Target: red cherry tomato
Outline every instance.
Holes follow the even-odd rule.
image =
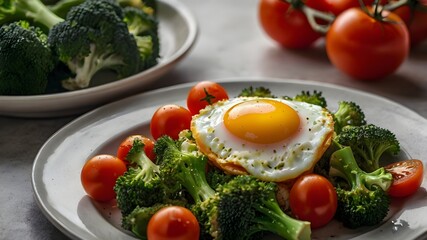
[[[356,7],[359,8],[361,7],[359,0],[324,0],[328,5],[329,6],[327,10],[337,16],[346,10],[352,8]],[[372,6],[374,2],[374,0],[363,0],[365,6]],[[389,1],[387,0],[380,0],[380,4],[384,5]]]
[[[412,9],[408,6],[403,6],[393,11],[395,13],[400,16],[407,26],[409,30],[411,46],[415,46],[419,44],[427,39],[427,12],[424,12],[416,9],[410,10]]]
[[[105,202],[114,199],[116,195],[114,190],[114,186],[118,177],[124,174],[127,170],[125,162],[118,158],[114,156],[110,155],[102,154],[93,157],[86,162],[82,169],[81,174],[81,181],[84,189],[89,196],[95,200]]]
[[[192,115],[198,114],[200,110],[207,106],[219,101],[229,99],[228,95],[225,89],[219,84],[214,82],[206,81],[202,81],[193,86],[190,90],[187,97],[187,106]]]
[[[380,21],[375,19],[359,8],[352,8],[344,12],[337,17],[331,26],[327,34],[326,41],[326,46],[327,54],[332,64],[342,71],[355,78],[361,80],[377,80],[385,77],[393,73],[401,65],[408,55],[409,49],[409,38],[408,31],[402,20],[395,14],[385,11],[383,12],[384,20]]]
[[[321,35],[313,30],[304,13],[300,10],[292,8],[290,4],[285,1],[279,0],[260,0],[259,9],[258,11],[260,24],[268,36],[280,44],[284,47],[298,49],[306,48],[312,45],[315,41],[321,37]]]
[[[174,104],[170,104],[161,107],[156,111],[152,117],[150,125],[150,130],[152,135],[155,140],[164,135],[167,135],[176,140],[179,134],[182,130],[189,129],[192,117],[191,113],[183,107]]]
[[[415,159],[410,159],[412,160],[407,160],[394,163],[385,166],[385,170],[389,172],[393,175],[393,182],[391,186],[388,191],[389,195],[395,197],[405,197],[414,194],[418,190],[422,183],[423,179],[423,165],[422,161]]]
[[[337,195],[334,187],[325,177],[315,174],[307,174],[299,177],[294,184],[291,189],[289,197],[289,202],[292,213],[299,219],[311,222],[312,229],[321,227],[330,222],[334,217],[337,207]]]
[[[165,207],[161,209],[152,216],[148,224],[147,229],[147,236],[149,240],[199,240],[200,230],[198,222],[196,218],[191,211],[186,208],[178,206],[171,206],[169,207]]]
[[[135,139],[140,139],[144,144],[144,151],[148,158],[154,162],[156,158],[154,151],[154,141],[144,136],[140,135],[131,135],[126,138],[126,139],[122,141],[118,148],[117,153],[117,157],[123,160],[124,161],[126,161],[126,157],[129,151],[132,147]]]

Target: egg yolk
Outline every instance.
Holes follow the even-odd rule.
[[[299,130],[300,120],[297,112],[294,109],[282,102],[268,99],[263,99],[261,100],[251,100],[244,102],[235,105],[226,112],[223,119],[225,126],[229,132],[238,137],[247,141],[260,144],[269,144],[284,140],[290,137]]]

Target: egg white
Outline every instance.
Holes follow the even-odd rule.
[[[330,113],[325,109],[319,106],[306,103],[275,98],[271,100],[280,101],[294,109],[297,112],[300,119],[300,125],[297,133],[286,139],[272,144],[259,144],[247,141],[236,136],[229,132],[224,124],[223,118],[228,109],[239,103],[251,100],[255,98],[236,98],[219,102],[207,107],[192,119],[191,130],[198,146],[200,151],[207,155],[213,163],[227,172],[234,174],[244,174],[248,173],[262,180],[278,182],[284,181],[295,178],[304,172],[311,170],[324,152],[330,144],[333,133],[333,119]]]

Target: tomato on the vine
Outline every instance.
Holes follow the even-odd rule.
[[[84,189],[89,196],[95,200],[104,202],[114,199],[116,195],[114,189],[113,189],[116,182],[117,178],[125,173],[127,169],[125,162],[118,158],[114,156],[105,154],[101,154],[93,157],[86,162],[82,169],[81,174],[81,182]]]
[[[151,139],[147,137],[140,135],[132,135],[127,137],[122,141],[117,150],[117,157],[123,160],[124,161],[126,161],[126,157],[128,153],[132,147],[135,139],[139,139],[143,142],[144,146],[144,151],[148,158],[154,162],[156,158],[154,151],[154,141]]]
[[[423,164],[421,160],[415,159],[408,160],[392,163],[384,167],[386,171],[391,173],[393,177],[393,181],[391,186],[388,191],[389,195],[395,197],[405,197],[414,194],[418,190],[422,183],[423,179]]]
[[[199,240],[200,230],[199,224],[196,218],[191,211],[186,208],[178,206],[169,206],[161,209],[153,215],[149,221],[147,228],[147,238],[150,240]]]
[[[325,177],[315,174],[307,174],[299,177],[293,185],[289,195],[289,202],[292,213],[299,219],[311,222],[311,228],[318,228],[324,226],[332,220],[335,214],[337,207],[337,195],[334,187]]]
[[[411,9],[409,6],[405,5],[393,11],[395,13],[400,16],[407,26],[409,31],[410,36],[410,40],[411,46],[415,46],[427,39],[427,12],[416,9]]]
[[[385,11],[375,14],[373,9],[369,8],[369,14],[358,8],[351,8],[339,15],[332,24],[326,36],[326,48],[328,57],[334,66],[351,76],[357,79],[364,80],[375,80],[383,78],[395,72],[407,57],[409,52],[409,36],[407,28],[401,18],[395,14]],[[378,16],[371,16],[376,14]]]
[[[352,8],[356,7],[360,8],[361,6],[360,1],[358,0],[322,0],[325,1],[328,6],[327,10],[336,16],[337,16],[346,10]],[[363,0],[364,5],[367,6],[371,6],[374,4],[374,0]],[[384,5],[389,1],[387,0],[380,0],[380,4]]]
[[[268,36],[280,44],[284,47],[298,49],[306,48],[312,45],[315,41],[321,37],[321,34],[314,31],[304,13],[299,9],[293,8],[290,4],[285,1],[279,0],[260,0],[258,12],[261,26]]]
[[[189,110],[181,106],[173,104],[169,104],[163,106],[156,110],[152,117],[150,124],[150,128],[151,134],[154,139],[157,139],[163,135],[167,135],[176,140],[179,138],[179,134],[182,130],[189,129],[192,117],[192,115]]]
[[[226,90],[219,84],[214,82],[208,81],[203,81],[194,85],[190,90],[187,97],[187,107],[190,112],[194,115],[199,113],[199,111],[207,106],[219,101],[228,99],[228,95]]]

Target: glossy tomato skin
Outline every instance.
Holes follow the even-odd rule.
[[[418,190],[422,183],[423,179],[423,174],[424,170],[422,161],[415,159],[406,160],[390,164],[384,167],[386,171],[390,172],[393,176],[393,182],[391,186],[388,191],[389,195],[395,197],[405,197],[409,196],[413,194]]]
[[[328,6],[327,10],[336,16],[337,16],[343,12],[351,8],[360,8],[361,6],[359,0],[324,0]],[[374,0],[363,0],[365,6],[372,6],[374,2]],[[382,0],[379,2],[383,5],[386,4],[389,0]]]
[[[258,14],[261,27],[269,37],[286,48],[297,49],[302,49],[310,47],[315,41],[321,37],[321,35],[313,30],[303,12],[297,9],[292,9],[290,4],[284,1],[278,0],[260,0],[258,10]]]
[[[116,182],[117,178],[125,173],[127,169],[125,162],[115,156],[105,154],[101,154],[93,157],[86,162],[82,169],[81,174],[81,182],[84,189],[89,196],[93,199],[97,201],[106,202],[114,199],[116,195],[114,189],[113,189]]]
[[[409,6],[403,6],[393,11],[396,14],[400,16],[407,26],[409,31],[411,47],[413,47],[419,44],[427,39],[427,12],[423,12],[416,9],[412,11]]]
[[[144,151],[147,156],[150,160],[154,162],[156,158],[154,151],[154,141],[151,139],[147,137],[140,135],[132,135],[127,137],[122,141],[117,150],[117,157],[123,160],[124,161],[126,161],[126,157],[128,153],[132,147],[135,139],[140,139],[144,144]]]
[[[226,90],[219,84],[214,82],[208,81],[203,81],[194,85],[189,91],[187,98],[187,107],[190,112],[194,115],[199,113],[199,111],[207,106],[219,101],[229,99],[228,94]]]
[[[325,177],[315,174],[307,174],[299,177],[293,185],[290,192],[289,198],[289,202],[292,213],[299,219],[311,222],[312,229],[319,228],[329,223],[334,217],[337,207],[337,195],[334,187]]]
[[[196,218],[191,211],[186,208],[178,206],[169,206],[161,209],[152,216],[148,224],[147,229],[147,236],[149,240],[199,240],[200,230],[199,224]]]
[[[156,110],[152,117],[150,124],[150,130],[152,136],[155,140],[164,135],[167,135],[176,140],[179,138],[179,134],[182,130],[189,129],[192,117],[192,115],[189,110],[181,106],[173,104],[169,104],[163,106]]]
[[[352,8],[339,15],[331,26],[326,37],[326,48],[328,57],[334,66],[356,79],[369,81],[381,79],[395,72],[407,57],[409,52],[409,36],[407,28],[401,19],[395,14],[384,11],[384,15],[387,16],[386,20],[392,22],[382,22],[374,19],[359,8]]]

